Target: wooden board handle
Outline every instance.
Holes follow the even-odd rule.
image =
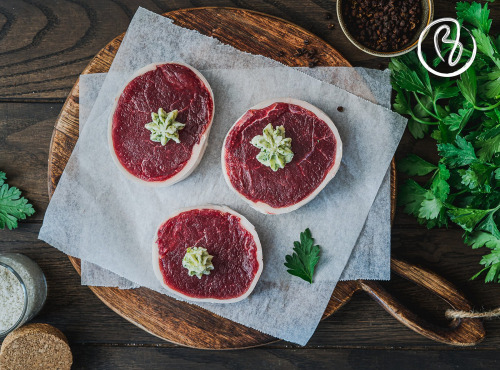
[[[388,312],[399,321],[409,328],[422,335],[433,340],[448,344],[459,346],[473,346],[484,340],[485,332],[481,319],[451,319],[449,327],[443,327],[430,323],[419,316],[400,302],[378,283],[372,281],[360,280],[358,285],[373,298]],[[391,258],[391,270],[398,275],[428,290],[449,304],[453,309],[471,311],[472,305],[458,289],[448,281],[431,271],[395,258]]]

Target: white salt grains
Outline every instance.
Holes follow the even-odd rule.
[[[0,332],[4,331],[12,327],[22,315],[25,302],[24,292],[21,284],[18,278],[7,268],[0,265]]]
[[[16,328],[32,319],[41,309],[45,301],[47,294],[47,288],[44,274],[38,265],[32,260],[24,255],[16,253],[0,253],[0,337],[6,335],[13,327],[17,323]]]

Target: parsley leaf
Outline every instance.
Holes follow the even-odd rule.
[[[18,227],[18,220],[26,219],[27,216],[31,216],[35,212],[31,204],[23,197],[21,197],[21,191],[15,187],[9,187],[9,185],[5,183],[6,178],[6,174],[0,171],[0,229],[4,229],[6,227],[11,230]]]
[[[500,282],[500,249],[493,249],[490,253],[483,256],[480,262],[481,265],[486,266],[482,270],[472,277],[471,279],[474,279],[479,276],[482,272],[487,271],[488,272],[485,278],[485,282]]]
[[[448,80],[436,86],[433,93],[435,102],[436,100],[450,98],[457,96],[459,92],[459,88],[456,86],[452,86],[456,83],[455,82],[454,80]]]
[[[462,184],[468,186],[471,190],[477,188],[479,185],[479,179],[477,175],[473,170],[469,168],[470,169],[464,170],[458,170],[461,175],[462,180]]]
[[[468,187],[471,190],[479,191],[487,193],[491,192],[492,186],[492,178],[493,168],[484,164],[480,163],[474,163],[466,170],[460,169],[457,171],[461,177],[461,183]]]
[[[400,161],[398,161],[398,170],[399,170],[411,176],[417,175],[422,176],[426,175],[432,171],[437,169],[437,166],[436,166],[413,154],[407,155],[407,157]]]
[[[497,238],[500,238],[500,232],[498,228],[494,219],[495,210],[488,215],[488,217],[479,225],[478,230],[480,230],[485,231],[490,233]]]
[[[487,74],[487,77],[489,81],[485,83],[481,90],[484,94],[486,98],[495,99],[496,99],[500,98],[500,68],[498,67],[494,71]]]
[[[393,105],[395,111],[401,114],[406,114],[410,115],[411,113],[411,108],[408,101],[408,98],[405,93],[398,88],[393,89],[396,91],[395,102]]]
[[[478,145],[481,149],[478,152],[479,158],[484,161],[485,160],[491,160],[494,155],[500,152],[500,124],[498,126],[487,131],[483,133],[484,134],[479,137],[483,140],[478,143]]]
[[[429,126],[425,124],[418,122],[412,118],[411,117],[408,121],[408,126],[407,126],[411,134],[417,139],[421,139],[425,137],[425,135],[429,130]]]
[[[479,222],[491,212],[491,210],[468,209],[464,208],[456,208],[448,211],[451,220],[461,227],[465,230],[471,232]]]
[[[457,167],[471,164],[472,163],[477,160],[477,158],[472,144],[457,134],[456,141],[456,146],[452,144],[448,143],[438,145],[439,154],[444,158],[446,163],[451,167]]]
[[[406,213],[412,214],[417,217],[419,217],[419,211],[422,203],[425,199],[427,190],[425,189],[413,180],[409,180],[401,186],[399,190],[398,199],[398,205],[403,206]]]
[[[494,46],[491,41],[489,37],[482,31],[478,29],[474,29],[473,31],[472,29],[472,34],[474,37],[476,41],[478,50],[487,56],[491,58],[494,58],[495,51]]]
[[[318,245],[314,245],[314,240],[308,227],[304,232],[300,233],[300,242],[296,241],[294,243],[293,254],[285,256],[286,263],[284,265],[288,268],[287,272],[304,280],[310,283],[313,283],[313,274],[320,257],[320,248]]]
[[[433,93],[429,75],[427,70],[423,67],[415,53],[408,53],[396,59],[392,59],[389,65],[392,73],[391,78],[392,82],[400,87],[401,89],[412,92],[416,92],[432,97]]]
[[[477,84],[477,79],[476,74],[474,68],[470,68],[461,74],[461,79],[456,82],[460,90],[467,101],[474,105],[476,104]]]
[[[400,86],[405,86],[406,90],[413,92],[417,92],[428,95],[429,93],[415,71],[411,70],[403,70],[396,74],[395,73],[394,79],[399,82]]]
[[[500,240],[489,233],[479,231],[481,232],[475,232],[466,237],[466,243],[474,249],[480,248],[484,246],[491,249],[500,248]]]
[[[493,128],[499,124],[500,124],[500,109],[496,108],[496,109],[485,112],[484,115],[483,125],[485,130],[492,128]]]
[[[489,33],[491,27],[492,21],[489,17],[490,12],[486,3],[483,9],[480,4],[475,2],[470,3],[464,2],[458,2],[456,6],[457,14],[457,18],[471,24],[480,29],[487,34]]]
[[[432,191],[427,191],[425,194],[425,199],[422,201],[418,216],[421,218],[429,220],[436,219],[439,215],[443,207],[443,203]]]
[[[468,109],[459,109],[458,114],[454,113],[451,113],[443,119],[443,123],[448,126],[451,131],[457,131],[457,130],[461,131],[465,126],[469,120],[471,116],[475,109],[470,108]]]
[[[443,202],[445,202],[447,198],[450,191],[450,187],[447,181],[450,177],[450,173],[444,164],[438,164],[438,170],[435,174],[430,187],[431,190],[436,197]]]

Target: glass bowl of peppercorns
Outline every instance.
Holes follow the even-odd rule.
[[[351,42],[362,51],[375,56],[390,57],[401,55],[413,50],[416,46],[421,33],[433,20],[434,7],[433,0],[337,0],[337,14],[342,30]]]

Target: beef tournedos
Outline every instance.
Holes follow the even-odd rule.
[[[162,64],[151,64],[137,71],[121,92],[116,101],[110,117],[110,147],[114,160],[128,177],[146,183],[153,184],[170,185],[183,179],[191,173],[200,161],[205,148],[214,113],[214,104],[212,91],[204,77],[192,67],[179,63],[166,63]]]
[[[251,293],[259,278],[263,267],[261,245],[254,227],[246,218],[227,207],[221,206],[204,206],[179,211],[161,224],[157,231],[153,245],[153,268],[158,279],[166,289],[189,300],[222,303],[231,303],[244,299]],[[197,256],[210,256],[209,261],[203,260],[206,265],[210,265],[210,269],[198,275],[191,274],[185,261],[191,249],[203,249],[204,253]]]
[[[227,184],[250,205],[261,212],[271,214],[286,213],[297,209],[313,199],[335,175],[339,167],[342,155],[342,143],[335,125],[322,111],[308,103],[289,98],[262,102],[249,110],[238,120],[227,134],[222,151],[222,165]],[[273,152],[267,148],[275,146],[277,157],[272,157]],[[275,159],[278,164],[267,165]]]

